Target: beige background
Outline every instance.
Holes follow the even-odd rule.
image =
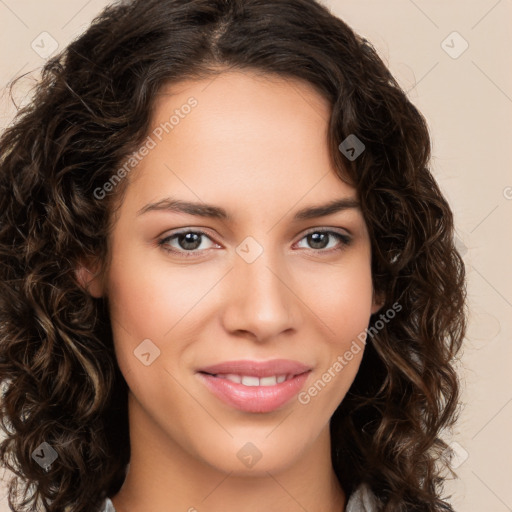
[[[433,146],[432,169],[455,213],[458,241],[467,265],[471,315],[469,331],[460,365],[460,374],[464,384],[464,407],[457,432],[451,440],[459,453],[458,468],[459,479],[448,484],[455,510],[462,512],[512,512],[512,445],[509,434],[512,423],[512,349],[511,345],[512,281],[509,265],[512,260],[512,183],[510,143],[512,119],[512,68],[510,61],[512,0],[387,0],[323,0],[327,5],[359,33],[371,41],[411,99],[425,115],[430,126]],[[51,38],[40,33],[47,32],[62,48],[86,28],[91,19],[108,3],[104,0],[0,0],[0,130],[10,123],[15,110],[4,91],[5,84],[15,76],[30,71],[35,78],[44,60],[31,46],[51,49]],[[0,512],[8,512],[4,489],[0,487]]]

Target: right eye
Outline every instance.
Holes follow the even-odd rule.
[[[182,231],[169,235],[158,241],[158,245],[162,247],[166,251],[170,253],[181,255],[185,257],[195,257],[197,252],[203,252],[209,248],[204,248],[200,251],[204,237],[211,241],[211,238],[204,232],[200,230],[182,230]],[[171,245],[171,242],[176,242],[178,247]]]

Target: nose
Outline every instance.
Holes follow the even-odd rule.
[[[252,264],[237,256],[234,268],[230,273],[228,285],[228,298],[223,316],[223,323],[226,330],[233,334],[249,336],[258,341],[265,341],[283,334],[288,333],[299,328],[300,311],[299,300],[293,288],[290,277],[283,264],[279,265],[268,257],[266,250]]]

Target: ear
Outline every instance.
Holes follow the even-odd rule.
[[[86,262],[86,263],[81,262],[75,270],[75,275],[79,285],[87,291],[92,297],[101,298],[104,292],[104,287],[101,272],[101,267],[99,263]]]
[[[372,304],[371,313],[372,315],[377,313],[383,306],[385,302],[385,298],[384,293],[380,292],[376,293],[374,289],[373,291],[372,298]]]

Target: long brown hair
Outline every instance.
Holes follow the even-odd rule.
[[[444,471],[450,451],[439,435],[456,421],[459,387],[453,363],[466,329],[464,267],[453,241],[454,228],[451,210],[429,170],[430,140],[426,122],[384,65],[372,45],[314,0],[138,0],[110,5],[76,41],[46,63],[32,102],[22,109],[0,140],[0,381],[4,389],[0,417],[6,437],[0,445],[2,463],[15,473],[9,489],[9,505],[23,511],[41,502],[47,511],[89,511],[120,489],[130,457],[127,408],[127,386],[117,366],[105,300],[92,298],[76,281],[75,270],[84,257],[107,259],[113,207],[121,200],[128,180],[122,180],[112,193],[98,199],[97,189],[109,181],[119,165],[146,138],[156,95],[163,86],[188,78],[205,78],[228,68],[255,70],[309,82],[331,103],[328,142],[338,176],[356,187],[371,241],[373,283],[386,299],[383,310],[398,302],[403,310],[387,323],[372,315],[369,328],[382,324],[368,340],[359,373],[331,420],[332,465],[347,494],[365,481],[379,499],[383,511],[431,511],[452,510],[442,496]],[[32,454],[45,441],[59,456],[47,470],[36,464]],[[356,159],[349,158],[338,147],[350,135],[355,135],[366,148]],[[17,483],[24,488],[24,499],[16,498]]]

